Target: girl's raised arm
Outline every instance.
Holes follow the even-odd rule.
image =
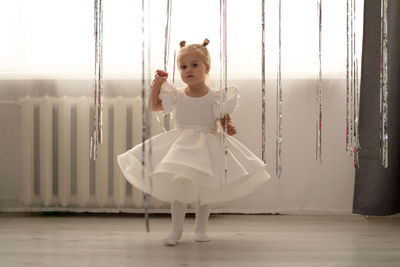
[[[159,98],[160,91],[163,83],[167,80],[168,74],[168,73],[161,70],[157,70],[156,73],[152,86],[151,93],[149,100],[149,105],[151,105],[152,109],[152,111],[158,111],[163,110],[162,102]]]

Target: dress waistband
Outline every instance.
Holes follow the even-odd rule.
[[[205,133],[216,133],[217,131],[217,127],[200,126],[198,125],[184,125],[176,124],[176,128],[179,129],[189,129]]]

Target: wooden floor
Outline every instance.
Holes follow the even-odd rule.
[[[400,266],[400,219],[367,219],[359,215],[339,216],[240,215],[212,215],[208,228],[211,241],[207,243],[194,243],[193,231],[194,219],[191,215],[186,218],[183,239],[176,247],[163,246],[162,240],[167,234],[170,222],[169,216],[153,215],[150,219],[151,232],[146,234],[143,217],[136,215],[45,215],[0,213],[0,266],[110,266],[114,267],[125,266],[233,266],[272,266]]]

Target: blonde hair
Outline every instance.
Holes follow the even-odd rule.
[[[206,38],[203,42],[202,44],[191,44],[187,46],[186,45],[186,41],[181,41],[180,44],[180,50],[178,54],[177,61],[179,67],[179,64],[180,56],[185,52],[189,50],[193,50],[198,54],[201,59],[206,65],[211,66],[211,60],[210,55],[207,48],[206,47],[209,43],[210,41]]]

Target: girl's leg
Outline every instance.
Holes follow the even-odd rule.
[[[199,205],[196,210],[195,227],[195,241],[200,242],[205,242],[209,241],[209,239],[206,232],[206,226],[208,221],[210,210],[210,206],[211,205],[208,204],[204,205]]]
[[[177,241],[181,239],[186,210],[186,205],[187,204],[176,201],[175,201],[171,203],[171,212],[172,224],[171,231],[168,236],[164,241],[165,244],[168,245],[172,246],[176,245]]]

